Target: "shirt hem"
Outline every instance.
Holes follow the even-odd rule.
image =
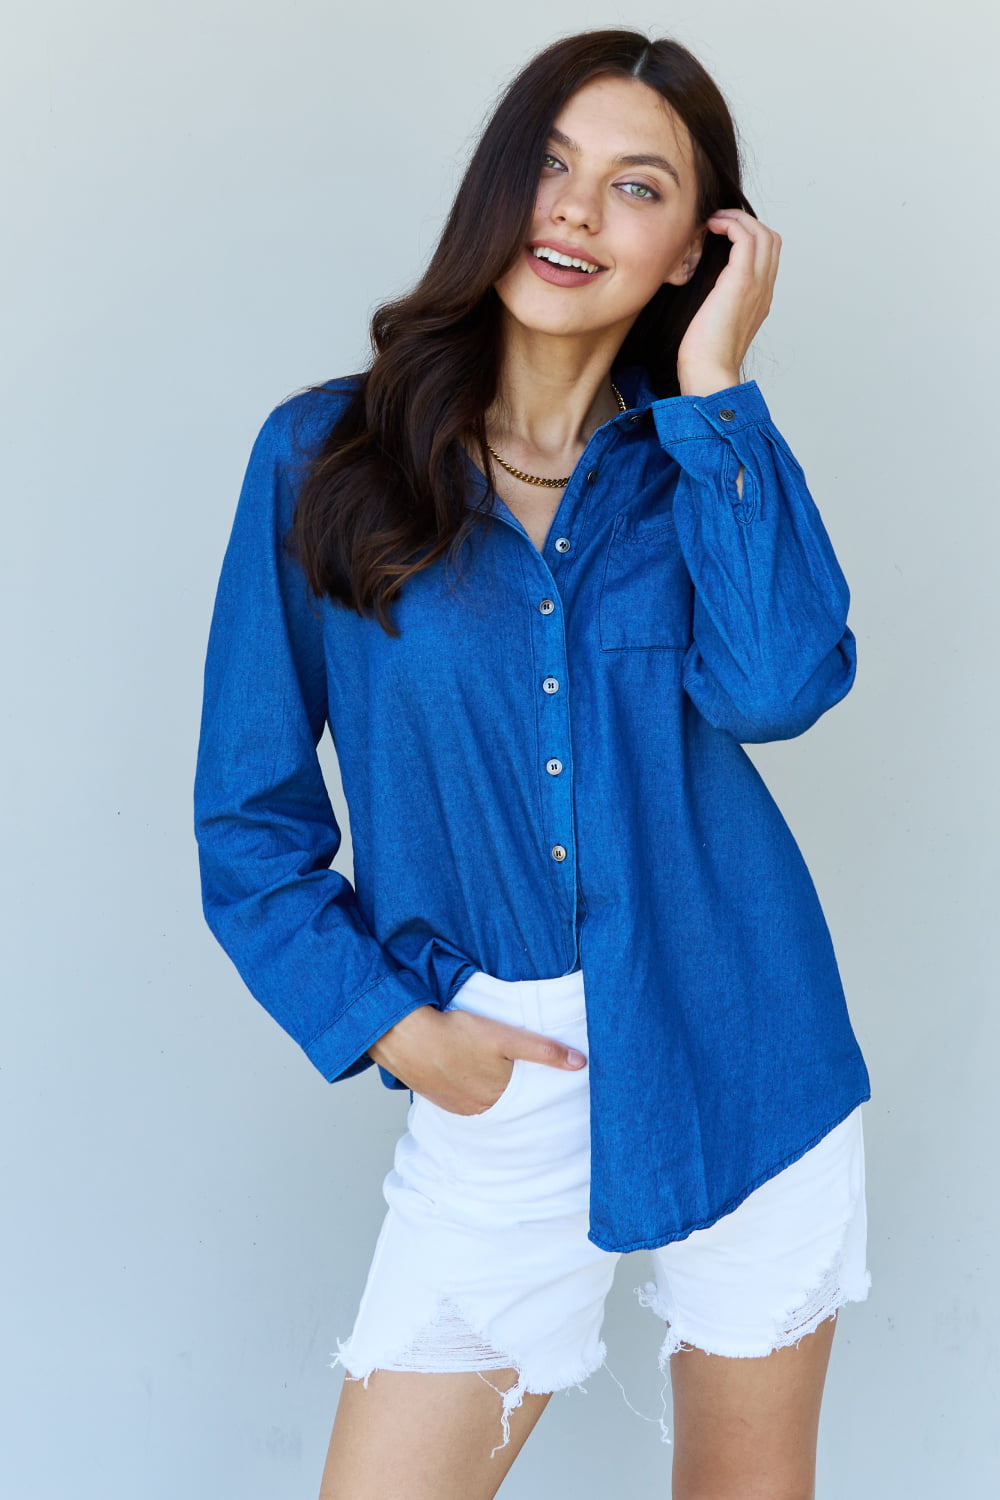
[[[752,1192],[803,1156],[856,1109],[871,1098],[870,1088],[807,1142],[767,1169],[711,1216],[671,1233],[633,1241],[626,1244],[613,1243],[610,1238],[604,1238],[590,1227],[587,1238],[599,1248],[612,1253],[629,1253],[636,1250],[657,1249],[666,1244],[685,1239],[696,1230],[710,1227],[727,1214],[735,1210]]]

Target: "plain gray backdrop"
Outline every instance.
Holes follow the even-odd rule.
[[[3,1289],[0,1490],[12,1500],[314,1500],[343,1371],[329,1368],[336,1338],[348,1335],[384,1206],[380,1189],[409,1101],[368,1074],[332,1088],[248,993],[203,923],[190,809],[204,650],[219,567],[252,439],[270,409],[293,390],[361,367],[372,307],[412,282],[433,244],[474,137],[502,84],[542,43],[587,26],[625,24],[678,38],[700,55],[730,99],[746,143],[750,201],[784,239],[775,303],[748,364],[808,476],[851,585],[860,664],[854,692],[802,739],[753,750],[808,859],[828,916],[874,1092],[865,1109],[872,1293],[839,1315],[820,1436],[818,1500],[989,1500],[1000,1482],[995,1408],[998,1385],[996,602],[996,8],[991,2],[698,0],[660,8],[513,0],[498,8],[293,0],[38,0],[6,8],[3,95],[4,736]],[[660,1324],[633,1297],[647,1267],[639,1251],[622,1259],[604,1327],[609,1363],[648,1422],[631,1413],[606,1371],[553,1400],[503,1490],[520,1497],[668,1496],[670,1449],[658,1440]],[[323,753],[346,835],[336,865],[350,874],[350,835],[328,740]]]

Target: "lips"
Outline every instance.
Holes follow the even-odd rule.
[[[542,245],[546,248],[555,250],[564,255],[583,260],[589,258],[580,254],[579,250],[550,241],[544,241],[534,246],[526,245],[523,253],[533,271],[541,279],[555,285],[565,287],[577,287],[587,285],[597,281],[607,268],[601,266],[597,271],[586,271],[571,267],[562,266],[536,256],[532,251]],[[590,260],[589,264],[598,264]]]
[[[537,258],[546,258],[551,263],[558,263],[563,260],[578,261],[582,263],[577,269],[584,269],[590,274],[604,268],[586,249],[554,240],[532,241],[529,247]]]

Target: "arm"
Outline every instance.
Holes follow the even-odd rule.
[[[683,680],[687,692],[707,721],[747,743],[799,735],[850,690],[856,670],[855,640],[846,622],[850,594],[802,471],[775,425],[754,381],[703,396],[687,395],[653,403],[659,442],[681,467],[673,507],[679,541],[695,590],[693,642],[684,659]]]
[[[686,255],[688,275],[707,232],[729,237],[729,260],[686,330],[677,355],[681,396],[653,403],[659,441],[682,469],[673,504],[679,540],[694,587],[693,642],[684,659],[683,681],[690,698],[709,722],[747,743],[799,735],[851,688],[856,670],[855,641],[847,624],[848,588],[801,469],[773,422],[755,382],[741,383],[737,371],[771,304],[781,248],[780,236],[741,209],[721,209],[708,218]]]
[[[367,928],[350,882],[329,867],[342,841],[315,752],[327,719],[326,668],[321,619],[308,599],[304,574],[281,546],[295,507],[285,465],[291,451],[291,416],[288,403],[271,412],[252,447],[218,584],[205,661],[203,704],[194,788],[194,817],[205,919],[253,995],[292,1037],[329,1082],[348,1077],[374,1064],[367,1049],[403,1016],[420,1006],[437,1006],[437,1000],[416,976],[395,966]]]

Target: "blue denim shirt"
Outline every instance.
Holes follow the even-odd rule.
[[[221,570],[209,636],[195,786],[195,822],[206,920],[250,990],[330,1082],[373,1066],[365,1049],[415,1006],[444,1006],[477,968],[505,980],[558,976],[582,967],[586,982],[592,1143],[589,1239],[611,1252],[657,1247],[717,1221],[871,1096],[868,1073],[851,1024],[822,908],[794,838],[742,744],[798,736],[847,693],[856,672],[846,584],[802,472],[752,380],[709,396],[656,399],[640,369],[613,372],[630,408],[595,431],[571,476],[541,552],[501,499],[493,526],[475,528],[460,576],[442,560],[407,580],[393,609],[400,637],[338,604],[309,602],[301,569],[281,548],[295,506],[294,462],[313,448],[344,403],[350,380],[294,395],[269,413],[253,446]],[[315,748],[330,723],[354,839],[354,884],[330,867],[341,841]],[[469,462],[469,504],[484,495],[484,476]],[[407,1087],[380,1066],[386,1087]]]

